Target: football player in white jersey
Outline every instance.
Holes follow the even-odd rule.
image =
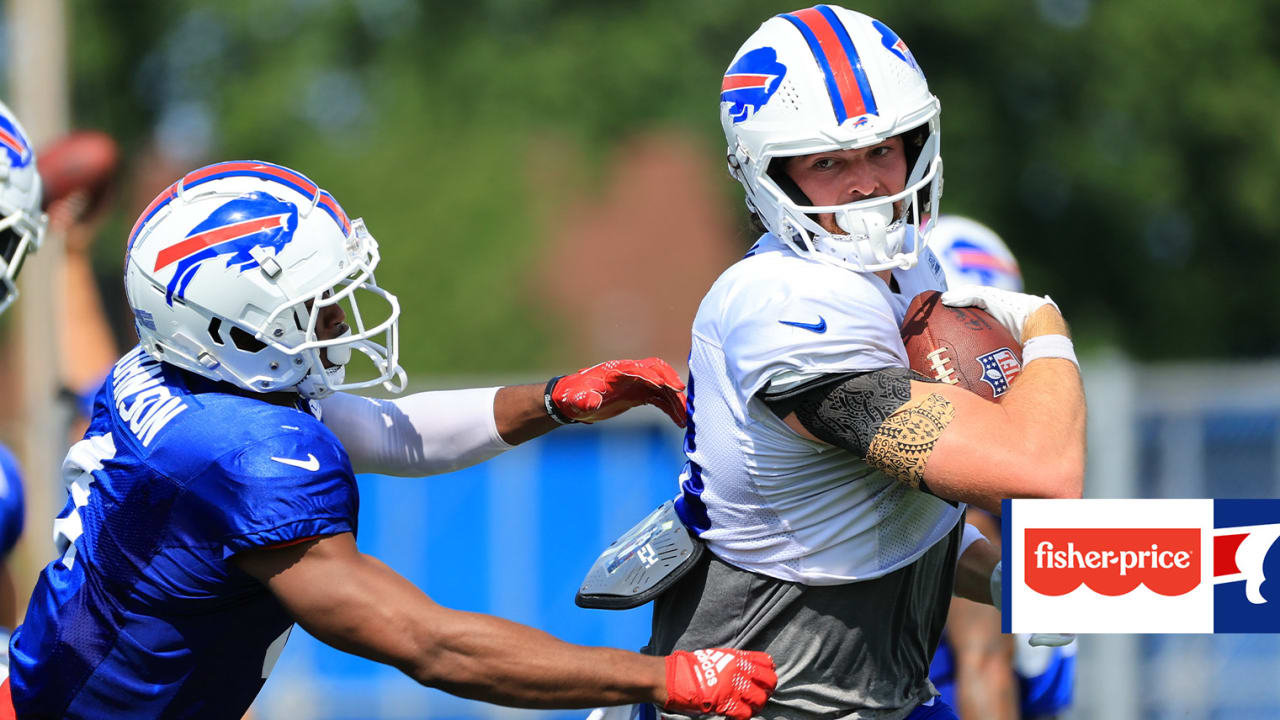
[[[758,716],[771,719],[953,717],[928,680],[929,663],[943,626],[952,592],[984,603],[999,599],[996,553],[989,544],[962,532],[966,502],[995,510],[1003,497],[1079,497],[1083,483],[1085,404],[1066,322],[1049,299],[972,285],[944,294],[945,304],[982,306],[1023,342],[1025,368],[999,404],[910,372],[899,330],[908,302],[921,291],[945,288],[945,279],[926,243],[941,195],[940,106],[906,44],[886,24],[840,7],[820,5],[770,18],[741,47],[723,78],[721,104],[730,173],[745,187],[747,206],[766,231],[745,258],[722,273],[702,302],[692,327],[685,468],[675,510],[710,551],[656,600],[649,652],[722,644],[771,652],[778,662],[779,689]]]

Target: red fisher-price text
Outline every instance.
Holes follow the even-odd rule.
[[[1024,561],[1026,583],[1029,588],[1044,595],[1059,596],[1070,592],[1083,584],[1101,595],[1116,596],[1130,592],[1140,584],[1161,595],[1174,596],[1189,592],[1201,583],[1201,531],[1195,528],[1129,529],[1099,528],[1055,528],[1051,529],[1026,529],[1024,537]]]

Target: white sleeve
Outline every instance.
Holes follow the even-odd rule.
[[[346,449],[355,471],[414,477],[448,472],[473,465],[498,455],[511,447],[498,433],[493,408],[498,387],[460,390],[423,392],[396,399],[373,399],[345,393],[336,393],[320,401],[322,422],[335,433]]]
[[[834,373],[867,371],[908,365],[892,307],[867,279],[841,269],[818,268],[798,277],[772,278],[752,295],[740,292],[736,301],[724,310],[721,332],[727,369],[744,405],[775,378],[783,382]],[[833,282],[828,275],[841,273]]]

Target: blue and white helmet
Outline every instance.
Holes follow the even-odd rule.
[[[0,314],[16,299],[18,292],[15,282],[27,253],[36,251],[42,242],[47,222],[46,216],[41,212],[42,184],[36,165],[36,159],[28,134],[7,106],[0,102],[0,160]]]
[[[190,172],[161,193],[142,213],[129,236],[124,285],[142,347],[155,358],[209,378],[257,392],[296,390],[307,397],[322,397],[335,391],[381,385],[395,393],[403,389],[406,378],[398,363],[398,299],[377,285],[373,273],[380,259],[378,245],[359,219],[351,220],[330,194],[301,174],[281,166],[256,160],[218,163]],[[350,332],[337,338],[319,338],[316,329],[321,309],[341,305],[351,326]],[[348,382],[345,371],[355,349],[372,361],[372,376]],[[325,369],[325,357],[335,366]]]
[[[937,214],[943,184],[940,150],[939,100],[929,92],[925,76],[905,43],[886,24],[860,13],[830,5],[821,5],[769,18],[740,48],[724,76],[721,95],[721,121],[727,139],[729,173],[745,187],[747,205],[769,231],[812,258],[864,273],[915,265],[928,235],[927,216]],[[905,191],[889,197],[875,197],[837,206],[813,206],[771,163],[776,158],[872,146],[903,134],[909,163]],[[834,235],[821,227],[811,215],[829,213],[848,234]]]
[[[966,284],[990,286],[1017,292],[1023,292],[1023,281],[1017,261],[1006,245],[996,233],[985,225],[964,217],[944,215],[936,219],[929,244],[943,269],[950,286]]]

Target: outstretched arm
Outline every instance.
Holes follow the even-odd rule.
[[[441,606],[375,558],[359,552],[351,534],[343,533],[288,546],[243,552],[232,558],[236,565],[266,585],[302,627],[321,640],[341,650],[397,667],[418,682],[464,697],[510,706],[538,708],[565,708],[649,702],[687,711],[709,701],[707,708],[745,719],[762,705],[776,682],[771,661],[766,654],[730,651],[735,661],[726,664],[726,674],[689,692],[689,684],[702,681],[692,652],[661,658],[608,648],[585,647],[564,643],[543,632],[491,616],[453,610]]]
[[[679,427],[685,425],[684,386],[672,368],[658,357],[639,361],[617,360],[593,366],[544,384],[418,393],[395,399],[375,399],[340,393],[321,400],[322,421],[340,438],[358,472],[374,472],[404,476],[419,476],[447,472],[481,462],[566,423],[590,423],[608,419],[638,405],[651,404],[664,411]]]

